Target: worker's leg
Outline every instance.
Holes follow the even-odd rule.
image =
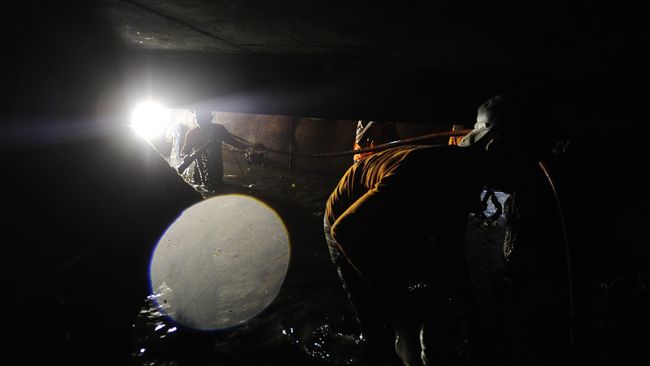
[[[337,244],[331,235],[331,228],[325,219],[324,226],[325,235],[332,261],[335,266],[343,287],[348,297],[352,310],[361,330],[361,335],[368,350],[368,365],[379,366],[402,365],[394,350],[395,336],[393,327],[394,319],[393,297],[385,290],[381,291],[365,278],[344,256],[339,249]]]

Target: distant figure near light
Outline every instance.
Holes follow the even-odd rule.
[[[214,117],[211,111],[199,111],[197,114],[197,121],[198,127],[192,129],[187,132],[183,146],[180,153],[184,160],[191,154],[210,142],[209,148],[203,150],[196,159],[195,173],[193,176],[193,183],[201,185],[207,190],[211,192],[218,191],[223,185],[223,175],[222,144],[225,143],[239,149],[244,149],[249,147],[236,139],[223,125],[213,122]]]
[[[365,121],[359,120],[357,125],[354,144],[353,147],[354,150],[361,150],[370,148],[399,139],[399,137],[396,126],[393,122]],[[355,164],[367,157],[375,153],[376,152],[366,152],[353,155],[353,161]]]

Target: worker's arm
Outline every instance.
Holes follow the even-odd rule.
[[[180,152],[180,157],[184,157],[191,154],[194,147],[193,144],[193,136],[196,130],[192,129],[187,132],[184,138],[182,148]]]
[[[240,150],[244,150],[253,146],[254,145],[250,145],[243,142],[238,139],[227,130],[225,126],[221,125],[216,125],[219,126],[219,133],[221,134],[223,142],[235,148]]]

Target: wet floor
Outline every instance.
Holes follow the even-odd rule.
[[[109,143],[98,145],[93,141],[69,145],[62,151],[58,145],[14,155],[23,158],[9,167],[16,177],[35,178],[31,162],[46,159],[38,173],[38,179],[25,179],[18,192],[11,181],[4,191],[17,193],[4,197],[11,216],[3,231],[6,235],[1,276],[4,294],[0,306],[3,316],[0,349],[9,364],[44,364],[57,362],[70,364],[199,365],[369,365],[370,356],[330,260],[322,231],[322,218],[325,199],[338,180],[337,174],[319,174],[290,170],[283,166],[248,164],[243,155],[225,162],[225,189],[219,194],[238,193],[256,197],[275,210],[285,223],[291,243],[291,262],[278,295],[263,312],[236,327],[211,332],[191,330],[166,318],[144,282],[153,245],[184,208],[203,200],[198,193],[144,145],[140,154]],[[566,278],[561,254],[552,252],[542,258],[558,259],[559,282],[527,272],[515,278],[502,273],[503,219],[488,225],[471,216],[466,238],[468,261],[485,333],[484,345],[491,354],[477,362],[469,359],[467,323],[461,308],[452,301],[456,365],[554,365],[570,353],[556,347],[565,345],[569,335],[566,317]],[[623,271],[612,265],[617,256],[627,260],[630,252],[613,236],[612,219],[627,213],[611,209],[612,216],[597,215],[598,221],[576,226],[575,216],[569,229],[580,230],[573,241],[581,280],[576,290],[579,307],[575,361],[594,365],[631,364],[620,359],[647,359],[650,295],[647,272]],[[629,211],[621,222],[626,232],[634,228],[628,248],[637,248],[645,217]],[[593,198],[580,195],[585,185],[579,184],[570,192],[578,195],[572,204],[582,207]],[[600,249],[604,260],[593,260],[594,250]],[[70,154],[81,159],[70,165]],[[630,200],[603,200],[611,204]],[[609,250],[613,242],[618,250]]]

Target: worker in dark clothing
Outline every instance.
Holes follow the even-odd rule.
[[[225,143],[237,149],[245,149],[249,146],[235,138],[223,125],[213,122],[213,116],[211,112],[207,111],[199,111],[197,114],[197,121],[198,127],[192,129],[187,132],[183,146],[181,150],[181,155],[185,160],[191,154],[200,149],[202,150],[196,159],[195,178],[205,189],[211,192],[219,191],[223,184],[223,175],[222,144]],[[206,144],[209,144],[206,149]]]
[[[400,146],[376,153],[351,166],[341,179],[327,201],[324,221],[325,235],[331,255],[358,319],[372,349],[384,351],[393,347],[404,365],[425,365],[451,359],[455,342],[449,334],[444,338],[445,320],[451,318],[445,312],[450,297],[462,302],[473,320],[477,319],[471,283],[464,253],[463,238],[468,215],[476,203],[484,186],[507,186],[516,179],[514,174],[522,164],[530,164],[525,154],[518,151],[516,117],[510,112],[511,101],[500,95],[490,99],[479,108],[475,128],[458,145],[438,146]],[[440,346],[440,342],[447,342],[447,347],[425,347],[428,343]]]

